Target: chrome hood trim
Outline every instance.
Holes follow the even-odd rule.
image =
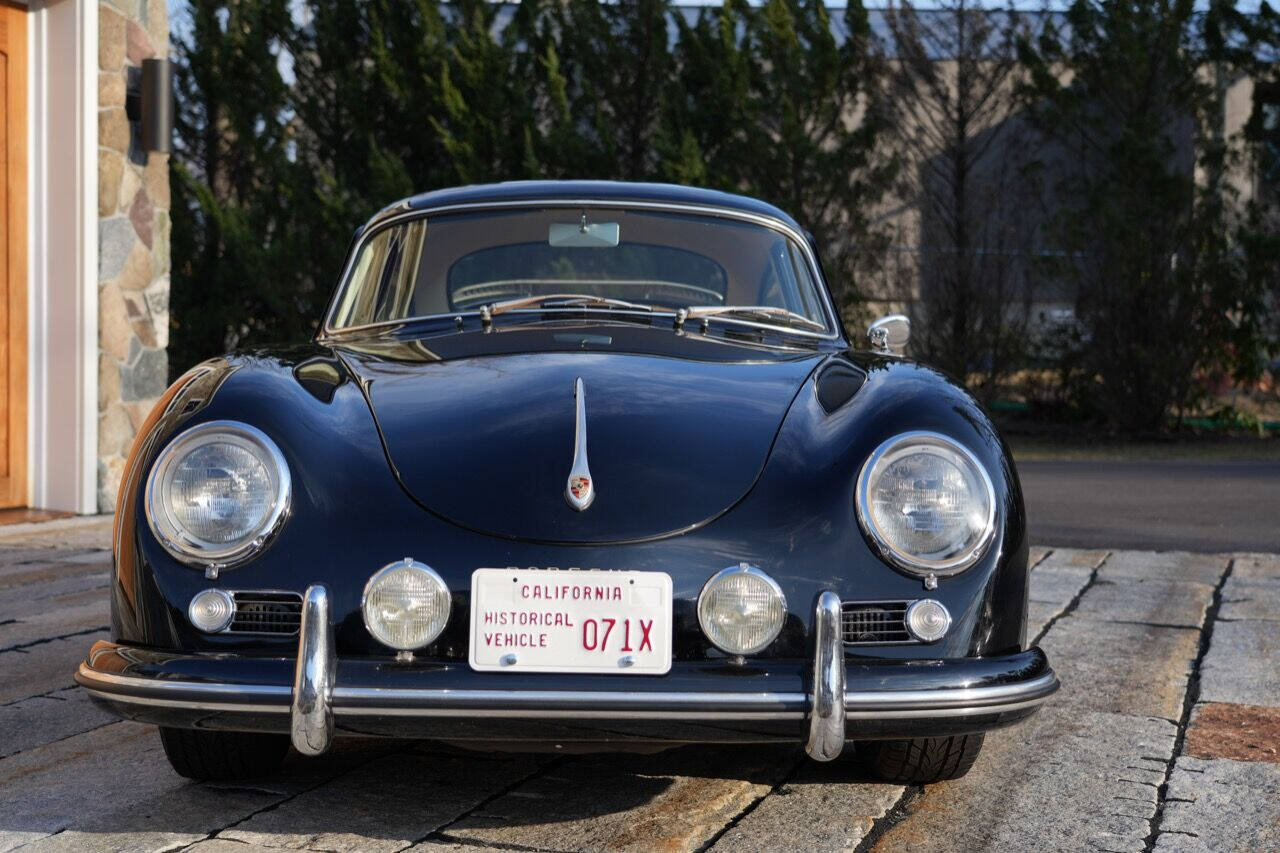
[[[595,488],[589,468],[587,453],[587,440],[584,383],[579,376],[575,381],[574,395],[575,405],[575,431],[573,459],[564,494],[570,506],[579,512],[584,511],[590,506],[595,497]]]

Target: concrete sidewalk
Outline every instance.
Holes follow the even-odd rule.
[[[1280,849],[1280,678],[1280,556],[1036,549],[1031,598],[1031,636],[1046,649],[1064,681],[1063,691],[1028,723],[990,735],[975,769],[963,780],[926,787],[904,787],[859,781],[844,767],[809,763],[796,750],[688,748],[652,756],[519,756],[461,753],[422,743],[343,741],[322,759],[291,758],[281,776],[235,785],[196,785],[171,773],[152,728],[116,720],[92,707],[70,677],[90,642],[106,635],[109,525],[99,522],[0,533],[0,849],[248,851],[285,848],[323,851],[470,850],[1058,850],[1163,851]]]

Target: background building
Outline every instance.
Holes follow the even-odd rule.
[[[126,93],[138,82],[141,60],[168,55],[168,21],[165,0],[45,0],[0,6],[0,90],[4,94],[0,149],[3,153],[3,245],[0,360],[0,466],[0,508],[31,507],[86,513],[112,508],[120,470],[137,425],[167,383],[169,185],[167,155],[141,151],[139,124],[126,116]]]

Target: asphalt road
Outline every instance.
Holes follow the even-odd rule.
[[[1207,553],[1242,551],[1280,552],[1280,462],[1204,462],[1174,461],[1156,462],[1030,461],[1017,464],[1028,509],[1031,541],[1068,547],[1167,550],[1183,550]]]

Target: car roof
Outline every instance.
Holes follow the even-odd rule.
[[[538,181],[518,181],[456,187],[432,191],[406,198],[383,209],[365,224],[366,229],[390,216],[405,212],[460,205],[533,201],[598,200],[680,204],[724,209],[764,216],[778,221],[801,233],[806,233],[792,217],[776,207],[754,198],[715,190],[671,184],[611,181],[564,180],[542,180]]]

